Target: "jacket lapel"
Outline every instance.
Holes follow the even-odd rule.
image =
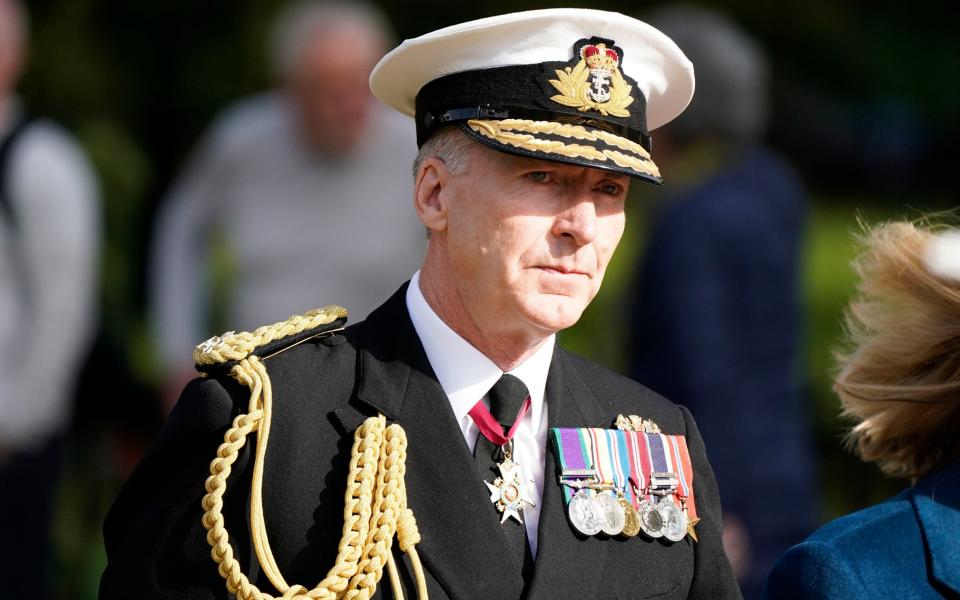
[[[956,535],[960,530],[960,463],[921,481],[914,490],[913,501],[930,559],[932,577],[955,592],[960,593],[960,555],[957,551]]]
[[[521,565],[509,558],[511,554],[494,508],[444,392],[433,373],[407,312],[405,300],[406,284],[365,322],[360,343],[358,400],[403,426],[408,439],[405,479],[409,505],[416,517],[422,540],[417,548],[425,567],[451,597],[476,600],[517,599],[522,593]],[[362,422],[364,410],[346,407],[335,413],[345,428]]]
[[[543,505],[539,522],[538,547],[534,577],[527,598],[531,600],[549,600],[568,595],[574,591],[579,598],[592,598],[591,590],[600,589],[600,579],[607,556],[609,544],[597,536],[587,537],[575,532],[569,523],[566,514],[566,509],[557,478],[558,470],[554,454],[548,440],[544,476]],[[549,427],[601,427],[609,425],[611,417],[585,384],[566,354],[557,347],[552,361],[546,388]]]

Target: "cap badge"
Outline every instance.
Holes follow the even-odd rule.
[[[617,50],[603,42],[575,45],[575,54],[579,54],[579,60],[575,65],[555,70],[558,79],[551,79],[550,83],[560,94],[552,96],[551,100],[568,107],[576,108],[582,112],[593,110],[604,116],[629,117],[630,113],[626,108],[635,100],[630,94],[633,88],[626,81],[619,69],[621,57]],[[570,62],[576,59],[576,55]]]

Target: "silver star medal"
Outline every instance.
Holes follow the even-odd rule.
[[[518,523],[523,524],[521,514],[524,504],[534,506],[536,505],[525,496],[525,485],[521,483],[518,465],[508,458],[497,465],[501,475],[491,483],[487,481],[484,482],[491,493],[490,500],[502,514],[501,525],[509,518],[515,519]]]

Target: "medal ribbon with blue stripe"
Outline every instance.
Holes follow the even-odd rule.
[[[626,432],[618,429],[612,430],[605,430],[611,450],[612,460],[617,468],[618,476],[618,480],[614,482],[617,490],[623,493],[629,502],[634,502],[634,494],[628,481],[631,474],[631,468],[629,452],[626,439]]]

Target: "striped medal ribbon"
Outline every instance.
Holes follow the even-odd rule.
[[[616,490],[622,488],[625,478],[621,463],[618,458],[618,446],[615,440],[608,435],[612,430],[593,428],[581,430],[586,433],[598,473],[599,483],[597,492],[592,498],[593,510],[599,517],[602,532],[611,536],[619,535],[623,532],[625,523],[625,513],[623,507],[617,501]]]
[[[680,473],[683,465],[675,459],[680,456],[674,452],[676,447],[671,441],[671,437],[660,433],[643,433],[646,438],[652,469],[648,479],[648,491],[655,499],[643,514],[647,517],[650,526],[652,537],[663,537],[672,542],[681,541],[687,535],[687,516],[675,499],[681,484]]]
[[[593,497],[600,478],[589,444],[584,443],[583,430],[574,428],[552,428],[550,435],[560,467],[559,483],[563,486],[563,492],[567,507],[568,518],[575,529],[584,535],[591,536],[598,534],[602,529],[601,516],[594,510]]]
[[[692,527],[697,521],[693,493],[693,471],[684,436],[632,430],[591,428],[552,428],[549,435],[560,467],[559,480],[571,523],[577,530],[586,535],[600,534],[632,536],[642,532],[648,537],[679,541],[689,532],[695,538]]]

